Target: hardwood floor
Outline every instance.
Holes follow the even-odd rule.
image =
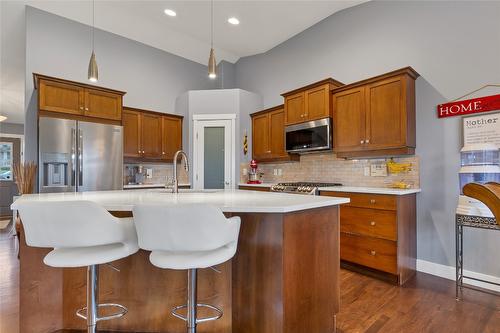
[[[424,332],[433,333],[456,333],[500,333],[500,297],[485,294],[470,290],[464,290],[463,301],[457,302],[454,296],[454,282],[419,272],[416,277],[408,282],[403,288],[346,270],[341,270],[341,310],[337,318],[337,332],[342,333],[418,333]],[[0,235],[0,333],[18,333],[18,263],[14,238],[10,238]],[[59,331],[67,333],[71,331]]]
[[[16,239],[5,232],[11,228],[7,228],[6,231],[0,232],[0,333],[19,333],[18,323],[19,321],[19,261],[17,260],[16,243]]]

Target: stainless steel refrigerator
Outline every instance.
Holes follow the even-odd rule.
[[[74,120],[40,117],[39,122],[39,177],[38,181],[39,187],[39,192],[77,192],[122,189],[123,179],[123,139],[122,126],[94,123]]]

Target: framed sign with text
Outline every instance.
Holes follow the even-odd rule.
[[[442,118],[454,116],[460,116],[477,113],[492,111],[496,110],[500,110],[500,94],[494,95],[481,97],[472,99],[452,102],[441,104],[437,106],[437,110],[438,118]]]
[[[481,143],[491,143],[496,144],[500,149],[500,112],[492,113],[463,117],[463,144],[465,145]]]

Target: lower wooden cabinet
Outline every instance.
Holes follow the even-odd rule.
[[[413,276],[416,270],[416,194],[400,195],[387,195],[322,191],[321,195],[351,198],[351,202],[340,206],[340,256],[342,261],[381,272],[390,275],[401,285]]]
[[[252,122],[252,157],[259,162],[268,162],[294,160],[298,160],[299,156],[295,154],[287,154],[285,147],[285,133],[284,131],[285,117],[283,104],[275,107],[257,112],[258,113],[251,114]]]
[[[182,116],[173,115],[131,108],[124,108],[123,113],[122,124],[124,128],[124,157],[138,160],[171,161],[176,151],[182,149]]]

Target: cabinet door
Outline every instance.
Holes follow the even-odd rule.
[[[59,82],[44,80],[39,80],[39,109],[47,111],[58,112],[70,114],[83,115],[84,111],[84,89],[78,86]]]
[[[139,112],[128,110],[123,110],[122,124],[123,126],[124,145],[123,149],[125,157],[141,157],[141,116]]]
[[[269,113],[262,114],[252,117],[252,146],[253,158],[257,160],[261,159],[265,159],[270,157],[271,152],[269,144]]]
[[[342,91],[333,95],[333,108],[334,120],[333,124],[334,140],[333,145],[336,152],[356,151],[364,149],[365,131],[365,87],[357,87],[349,90]]]
[[[366,136],[367,148],[372,149],[398,147],[406,144],[405,140],[407,127],[406,114],[405,106],[406,94],[403,77],[395,77],[370,84],[366,88],[367,113],[366,120]]]
[[[305,120],[305,112],[304,91],[296,94],[285,97],[285,121],[286,125],[304,122]]]
[[[143,113],[141,117],[141,134],[142,156],[148,158],[162,158],[162,138],[161,136],[162,118],[160,115],[153,114]]]
[[[325,118],[330,116],[330,90],[329,85],[322,86],[307,90],[305,93],[305,116],[306,120],[313,120]]]
[[[162,119],[162,158],[168,160],[172,159],[174,155],[177,151],[182,149],[182,119],[173,117],[168,117],[164,116]]]
[[[94,89],[85,89],[85,116],[101,118],[115,120],[120,120],[122,117],[122,97],[121,95],[103,91]]]
[[[269,139],[269,143],[272,157],[283,157],[287,156],[285,149],[284,126],[284,108],[279,110],[269,112],[269,132],[270,130]]]

